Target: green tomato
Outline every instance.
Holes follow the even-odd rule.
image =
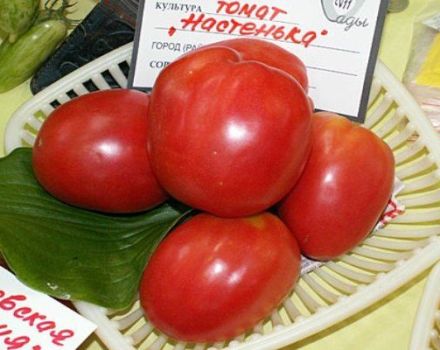
[[[38,10],[40,1],[38,0],[0,0],[0,29],[9,35],[9,39],[11,42],[15,41],[17,37],[26,31],[33,24]]]

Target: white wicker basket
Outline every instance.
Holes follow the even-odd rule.
[[[255,327],[253,331],[238,338],[219,344],[185,344],[168,339],[145,320],[137,302],[132,309],[124,313],[117,313],[83,302],[75,302],[78,311],[98,325],[97,334],[108,348],[114,350],[146,349],[159,350],[245,349],[250,350],[277,349],[316,333],[354,314],[386,296],[431,266],[440,259],[440,142],[439,137],[410,94],[382,63],[378,61],[371,92],[370,105],[365,125],[386,141],[393,150],[396,161],[396,174],[405,183],[405,188],[398,196],[398,200],[405,205],[406,211],[385,227],[371,235],[351,252],[302,276],[293,292],[269,318]],[[5,147],[8,152],[17,147],[32,145],[45,117],[57,106],[76,96],[88,93],[90,89],[107,89],[117,86],[125,87],[127,83],[126,70],[129,65],[132,46],[128,44],[96,60],[50,86],[34,97],[17,110],[8,123],[5,135]]]
[[[423,295],[418,307],[416,318],[413,327],[412,335],[409,350],[427,350],[431,349],[436,350],[440,350],[440,263],[438,263],[431,272],[427,281]]]

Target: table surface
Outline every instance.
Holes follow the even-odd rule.
[[[314,336],[285,348],[282,350],[291,350],[295,349],[308,350],[329,349],[334,350],[357,349],[380,350],[396,350],[407,349],[410,339],[412,327],[419,301],[422,295],[428,271],[426,272],[388,297],[347,320],[336,325]],[[415,16],[426,4],[430,0],[410,0],[410,5],[405,11],[395,14],[388,14],[386,20],[379,53],[379,57],[394,73],[398,78],[402,78],[410,51],[413,24]],[[11,114],[24,102],[31,97],[28,81],[18,87],[4,94],[0,94],[0,140],[3,140],[4,129]],[[79,0],[77,6],[77,16],[81,18],[90,11],[95,4],[93,0]],[[102,349],[95,337],[91,337],[81,350],[95,350]],[[4,155],[3,143],[0,143],[0,156]]]

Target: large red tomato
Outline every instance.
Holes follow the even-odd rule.
[[[249,215],[262,211],[279,201],[292,187],[302,171],[309,149],[311,110],[305,91],[295,79],[279,69],[253,59],[251,47],[244,56],[228,44],[219,43],[215,46],[204,48],[186,55],[166,67],[157,78],[151,97],[149,121],[151,162],[159,181],[170,194],[189,205],[220,216],[233,217]],[[247,45],[254,45],[250,39]],[[271,50],[268,44],[265,50]]]
[[[303,254],[316,259],[324,260],[336,257],[350,250],[366,237],[374,227],[387,204],[392,192],[394,177],[394,160],[392,152],[386,143],[369,130],[353,123],[345,118],[331,113],[317,113],[312,120],[312,150],[307,164],[299,181],[280,206],[280,215],[295,236]]]
[[[193,342],[216,342],[234,337],[248,330],[271,313],[294,286],[299,273],[300,257],[298,246],[291,233],[278,217],[268,213],[264,213],[257,216],[245,218],[220,218],[207,214],[199,214],[176,228],[159,246],[152,256],[143,275],[140,288],[140,298],[141,304],[148,318],[157,328],[173,338]]]
[[[247,61],[252,60],[260,62],[272,67],[280,69],[291,76],[296,79],[306,92],[308,91],[308,79],[306,65],[295,55],[279,46],[266,41],[247,38],[239,38],[237,39],[231,39],[219,42],[209,45],[211,47],[215,46],[220,47],[228,47],[238,52],[242,59],[242,60]]]
[[[147,117],[149,101],[149,96],[138,91],[123,89],[95,92],[78,97],[62,105],[53,111],[43,125],[37,136],[33,151],[33,166],[37,179],[48,192],[62,201],[77,206],[98,211],[114,213],[125,213],[142,211],[157,205],[166,199],[166,194],[159,185],[151,169],[147,147],[148,139]]]

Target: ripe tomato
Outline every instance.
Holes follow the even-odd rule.
[[[238,52],[243,60],[246,61],[254,60],[265,64],[271,67],[278,68],[296,79],[306,92],[308,91],[308,79],[306,66],[297,56],[279,46],[266,41],[246,38],[239,38],[237,39],[227,40],[208,45],[212,46],[228,47]]]
[[[219,216],[230,217],[246,216],[263,211],[277,202],[291,189],[302,171],[309,149],[311,110],[306,93],[295,79],[278,69],[252,59],[251,53],[244,55],[228,46],[220,44],[189,53],[167,66],[161,73],[156,81],[151,97],[149,121],[151,163],[159,181],[172,196],[189,205]]]
[[[325,260],[336,257],[350,250],[366,237],[376,224],[391,195],[394,181],[394,160],[392,152],[386,143],[369,130],[355,124],[343,117],[328,113],[318,113],[313,117],[312,128],[312,150],[307,164],[299,181],[280,206],[280,215],[297,239],[303,254],[316,259]]]
[[[166,194],[159,185],[152,171],[149,160],[147,145],[148,141],[147,116],[149,101],[149,96],[138,91],[122,89],[95,92],[78,97],[62,105],[53,111],[44,123],[37,136],[33,151],[33,166],[36,177],[45,189],[55,197],[69,204],[98,211],[114,213],[125,213],[141,211],[157,205],[166,199]]]
[[[234,337],[248,330],[273,311],[294,286],[299,273],[300,255],[297,243],[287,228],[278,217],[268,213],[263,213],[257,216],[242,218],[220,218],[207,214],[199,214],[179,226],[166,237],[153,254],[144,272],[140,287],[140,298],[141,304],[149,320],[160,330],[172,338],[192,342],[216,342]]]

